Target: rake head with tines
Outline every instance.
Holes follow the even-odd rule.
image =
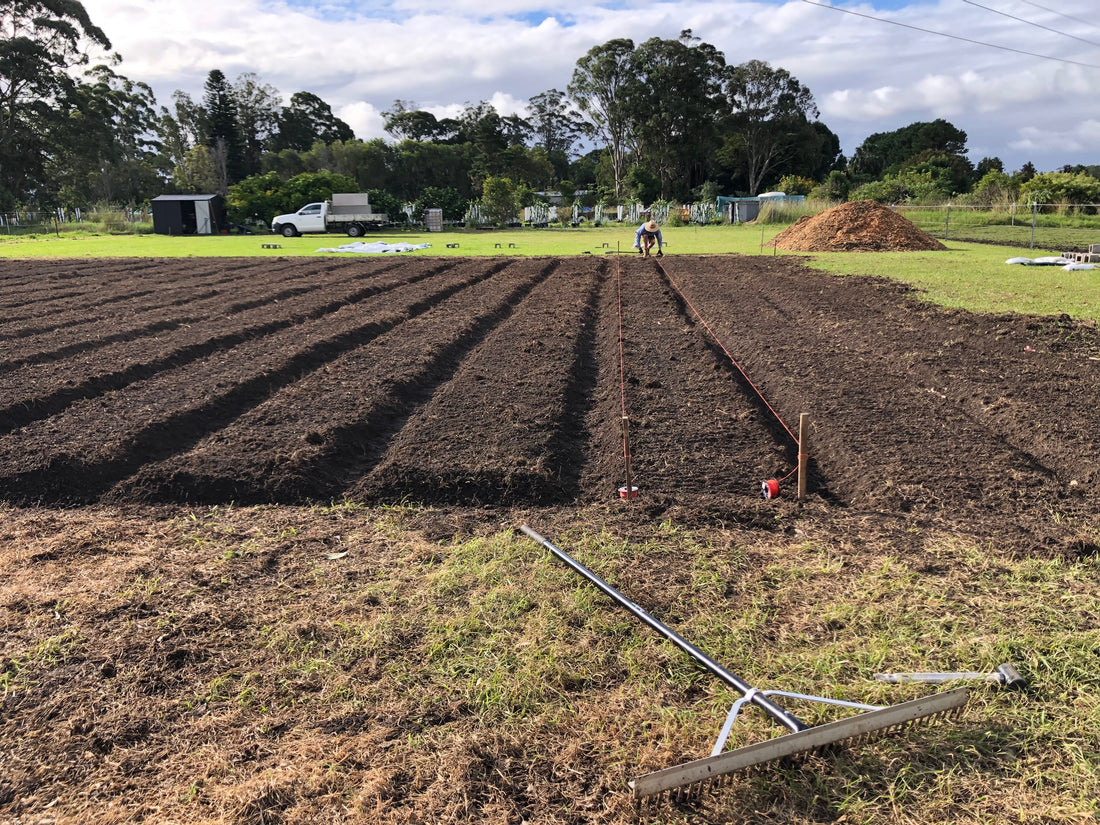
[[[664,796],[677,801],[727,784],[732,774],[759,766],[845,747],[858,746],[887,735],[899,734],[918,724],[938,721],[958,715],[969,696],[964,688],[885,707],[870,706],[777,691],[761,691],[767,695],[777,695],[862,709],[861,714],[812,727],[723,753],[731,722],[745,698],[736,703],[711,756],[639,776],[629,783],[635,798],[659,801]]]
[[[721,666],[525,524],[520,530],[550,551],[625,609],[687,653],[705,668],[741,693],[742,698],[734,703],[710,756],[640,776],[629,783],[636,800],[667,797],[680,799],[723,784],[736,772],[821,751],[861,744],[888,735],[898,734],[919,723],[933,722],[957,715],[968,700],[966,689],[958,689],[886,707],[882,707],[800,694],[754,688]],[[758,707],[791,732],[769,740],[726,752],[724,748],[736,717],[746,703]],[[862,711],[853,716],[811,727],[772,700],[773,696],[839,706]]]

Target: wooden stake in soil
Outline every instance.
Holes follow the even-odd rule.
[[[809,442],[810,420],[809,414],[801,413],[799,421],[798,457],[797,499],[802,500],[806,497],[807,489],[807,471],[809,455]]]
[[[627,501],[632,501],[634,497],[634,490],[632,486],[631,458],[629,432],[629,419],[625,414],[622,418],[622,433],[625,464],[625,497]]]

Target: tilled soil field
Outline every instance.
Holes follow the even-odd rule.
[[[300,503],[344,500],[462,505],[550,505],[605,500],[626,483],[621,421],[629,419],[632,472],[644,508],[673,506],[720,518],[756,518],[763,479],[782,478],[781,496],[791,496],[800,412],[812,420],[810,494],[839,507],[959,521],[1009,540],[1042,546],[1060,542],[1049,511],[1076,512],[1095,500],[1100,335],[1059,318],[982,317],[930,308],[893,283],[819,275],[786,258],[680,257],[654,262],[626,257],[453,261],[426,258],[365,260],[8,264],[0,286],[0,498],[17,505]]]
[[[924,577],[967,588],[1016,559],[1073,561],[1096,557],[1100,334],[1066,317],[982,316],[932,307],[893,281],[824,275],[787,256],[599,256],[524,259],[386,258],[0,262],[0,733],[0,822],[23,823],[622,823],[634,821],[623,778],[684,759],[701,745],[686,742],[673,711],[709,695],[657,644],[631,664],[628,625],[602,625],[530,571],[538,551],[516,560],[508,530],[520,524],[642,548],[609,560],[625,590],[659,613],[710,625],[692,612],[697,597],[715,608],[743,600],[768,610],[772,626],[748,628],[771,652],[859,636],[861,616],[820,616],[832,593],[858,594],[901,557]],[[1015,796],[1011,734],[971,722],[979,775],[943,803],[921,800],[928,821],[992,821],[1007,804],[1060,812],[1056,783]],[[783,783],[737,790],[723,808],[682,811],[661,822],[836,822],[858,791],[784,796]],[[993,612],[967,633],[985,645],[1014,621],[965,592],[955,623],[966,629],[970,610]],[[1062,608],[1067,626],[1090,624],[1092,592],[1067,577]],[[808,496],[794,500],[800,414],[810,416]],[[530,660],[491,648],[494,629],[513,624],[518,647],[546,651]],[[624,418],[638,500],[625,502]],[[501,686],[493,672],[519,667],[523,691]],[[655,535],[694,559],[689,565],[653,544]],[[865,773],[897,772],[897,758],[885,756]],[[764,500],[760,483],[780,478],[780,497]],[[818,571],[779,587],[786,568]],[[733,648],[741,666],[757,665],[754,651]],[[569,633],[538,635],[560,615]],[[884,778],[876,794],[890,801],[897,788]]]

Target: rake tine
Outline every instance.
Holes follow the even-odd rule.
[[[968,690],[962,688],[906,702],[806,729],[721,754],[692,761],[637,777],[629,785],[637,797],[648,797],[682,785],[751,768],[831,746],[843,746],[850,740],[867,741],[873,733],[888,734],[904,727],[903,723],[961,708],[968,699]]]

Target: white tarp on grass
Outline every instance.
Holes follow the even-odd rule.
[[[372,243],[362,242],[351,243],[331,248],[321,248],[316,251],[319,252],[377,254],[406,252],[418,249],[431,248],[429,243],[416,244],[400,243],[391,243],[383,241],[370,242]]]
[[[1033,266],[1062,266],[1074,262],[1070,259],[1059,256],[1048,256],[1035,258],[1017,257],[1006,260],[1005,264],[1017,264]]]
[[[1087,263],[1079,263],[1061,256],[1049,256],[1031,259],[1024,257],[1009,258],[1005,263],[1010,265],[1017,264],[1028,266],[1058,266],[1067,271],[1086,270],[1091,270],[1097,268],[1095,264]]]

